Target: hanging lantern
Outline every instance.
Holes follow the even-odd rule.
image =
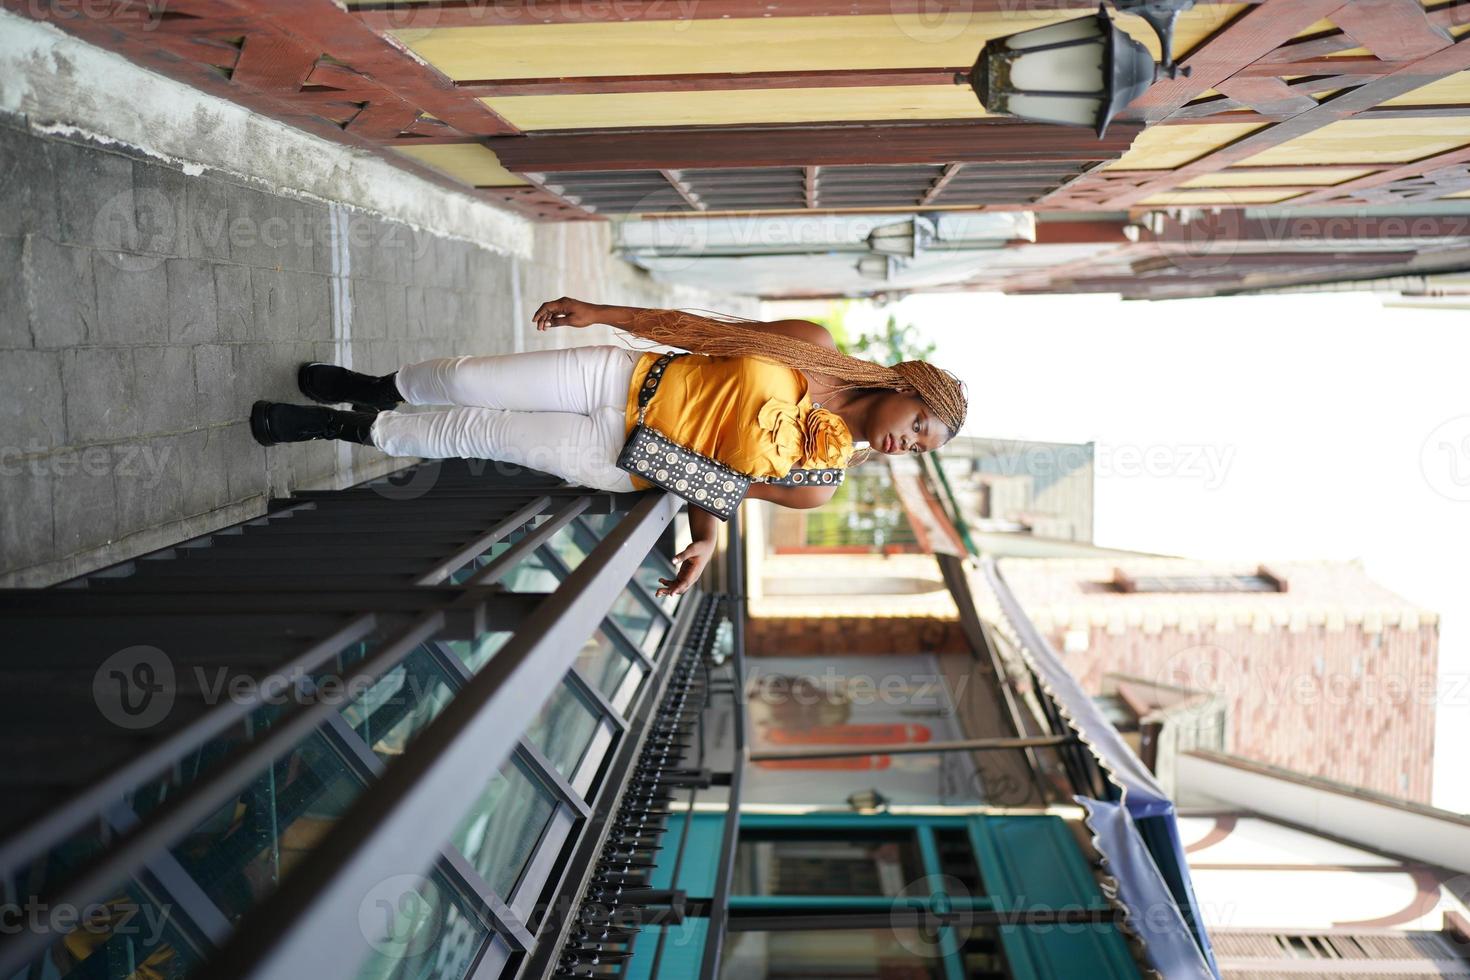
[[[1160,74],[1149,50],[1114,24],[1101,6],[1096,15],[1041,27],[987,42],[969,75],[957,75],[956,82],[971,86],[988,112],[1040,122],[1093,127],[1101,139],[1115,115],[1146,91]]]

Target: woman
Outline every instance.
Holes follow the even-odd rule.
[[[660,353],[594,346],[495,356],[445,358],[410,364],[387,376],[371,377],[320,362],[302,365],[297,378],[302,392],[319,403],[352,402],[355,412],[257,401],[251,415],[252,432],[262,445],[318,439],[344,439],[400,456],[489,458],[531,467],[595,489],[624,492],[651,486],[615,465],[620,451],[639,418],[638,394],[653,370],[659,387],[647,405],[645,422],[678,444],[758,479],[786,478],[795,469],[845,468],[875,451],[892,454],[931,452],[952,438],[963,424],[967,405],[963,386],[951,373],[917,360],[887,367],[841,354],[827,329],[805,320],[718,320],[679,311],[598,305],[565,297],[542,304],[532,318],[538,330],[607,324],[648,340],[693,352],[655,369]],[[682,594],[696,581],[713,551],[719,520],[697,505],[689,506],[692,543],[674,557],[680,571],[657,594]],[[752,481],[748,496],[798,508],[817,507],[832,497],[836,484],[797,487]],[[392,410],[401,403],[458,406],[441,412],[407,413]]]

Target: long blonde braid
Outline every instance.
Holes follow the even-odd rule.
[[[954,374],[923,361],[905,361],[891,367],[864,360],[798,338],[747,329],[739,325],[761,321],[715,313],[708,317],[677,310],[636,308],[624,330],[653,342],[712,356],[757,357],[805,372],[828,375],[836,380],[835,390],[841,391],[865,388],[887,389],[917,395],[953,435],[958,433],[967,415],[967,399],[963,384]]]

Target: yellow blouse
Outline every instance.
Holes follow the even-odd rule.
[[[691,354],[671,360],[645,414],[645,423],[677,443],[751,476],[785,477],[792,468],[845,468],[854,451],[854,438],[839,415],[811,404],[806,379],[799,371],[756,358]],[[638,360],[631,380],[626,411],[627,432],[631,433],[638,420],[638,391],[660,353],[647,352]],[[651,484],[633,475],[634,488],[647,489]]]

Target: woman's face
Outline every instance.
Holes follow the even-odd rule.
[[[867,416],[866,434],[868,442],[874,451],[890,454],[925,453],[938,448],[948,441],[952,434],[918,397],[909,393],[886,392],[875,400]]]

